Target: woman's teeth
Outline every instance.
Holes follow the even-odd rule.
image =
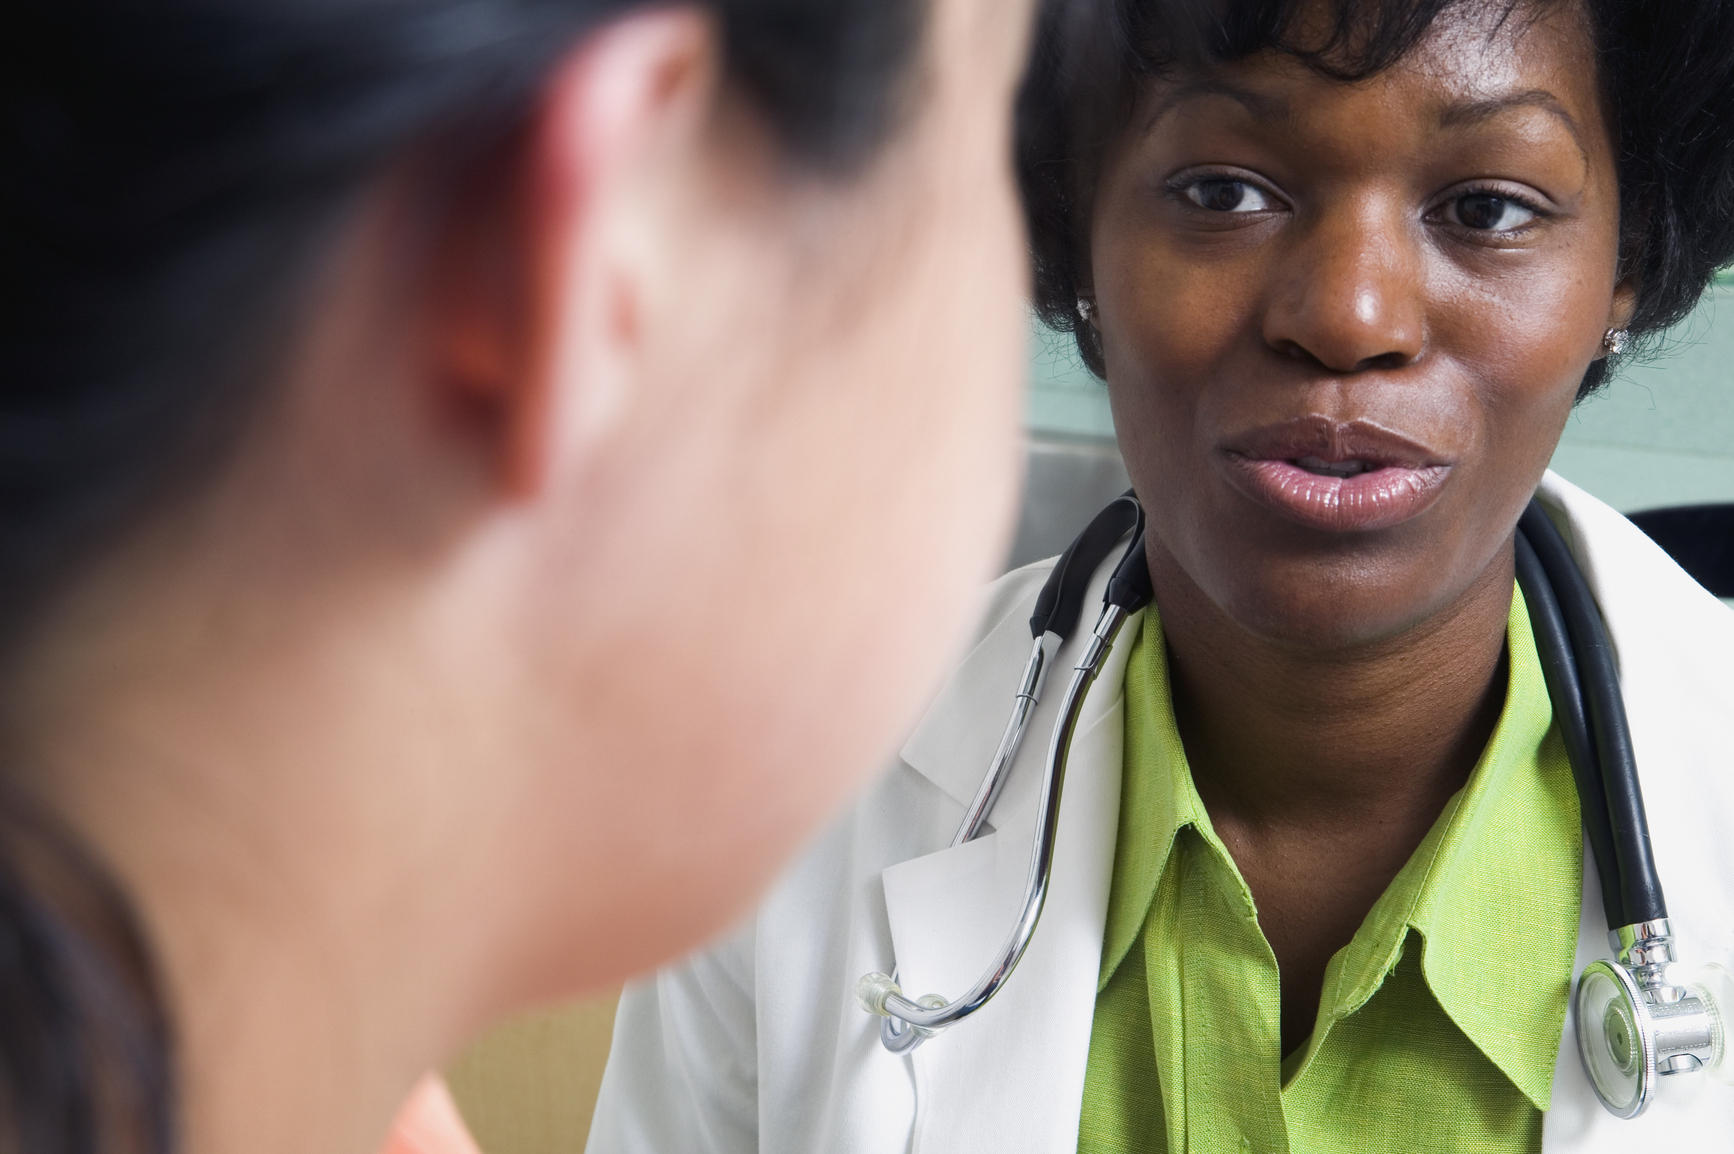
[[[1311,473],[1339,478],[1348,478],[1373,469],[1373,465],[1363,460],[1351,459],[1338,462],[1327,462],[1314,456],[1307,456],[1295,460],[1291,463]]]

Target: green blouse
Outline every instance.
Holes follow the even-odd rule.
[[[1510,679],[1503,715],[1467,786],[1450,801],[1420,846],[1327,969],[1317,1019],[1308,1043],[1285,1060],[1280,1053],[1278,964],[1258,924],[1253,898],[1197,796],[1173,716],[1162,629],[1152,608],[1127,664],[1124,780],[1116,853],[1080,1127],[1080,1154],[1157,1154],[1164,1151],[1355,1152],[1446,1150],[1468,1154],[1538,1151],[1564,1022],[1580,919],[1582,852],[1578,807],[1570,769],[1558,737],[1523,601],[1515,592],[1508,629]]]

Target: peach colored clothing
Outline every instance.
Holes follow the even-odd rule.
[[[463,1121],[443,1079],[438,1074],[429,1074],[420,1081],[400,1108],[381,1154],[482,1154]]]

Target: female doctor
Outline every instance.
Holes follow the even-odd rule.
[[[1025,101],[1021,158],[1045,320],[1075,330],[1085,361],[1106,377],[1124,457],[1144,508],[1153,605],[1127,623],[1083,707],[1070,757],[1050,892],[1034,942],[992,1003],[909,1053],[891,1054],[851,993],[860,974],[897,968],[907,994],[960,995],[992,959],[1018,912],[1056,692],[1041,707],[984,838],[946,848],[992,754],[1030,642],[1025,623],[1051,562],[1010,573],[990,591],[982,635],[887,774],[781,883],[749,926],[625,996],[589,1151],[845,1152],[1576,1151],[1724,1149],[1734,1133],[1734,1091],[1695,1074],[1668,1079],[1649,1110],[1627,1121],[1600,1108],[1580,1064],[1569,1007],[1574,975],[1609,952],[1598,885],[1524,598],[1514,585],[1514,527],[1534,494],[1565,537],[1611,634],[1680,956],[1734,964],[1734,673],[1734,618],[1615,512],[1545,470],[1572,407],[1607,379],[1609,358],[1685,315],[1734,246],[1734,14],[1714,3],[1436,1],[1215,3],[1195,25],[1180,6],[1133,0],[1048,16]],[[1073,665],[1082,629],[1054,664]]]

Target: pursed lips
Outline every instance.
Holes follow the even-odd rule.
[[[1328,532],[1361,532],[1387,527],[1419,515],[1437,499],[1452,465],[1449,459],[1417,441],[1365,420],[1337,421],[1316,414],[1243,432],[1225,441],[1222,454],[1228,478],[1245,496],[1290,521]]]

